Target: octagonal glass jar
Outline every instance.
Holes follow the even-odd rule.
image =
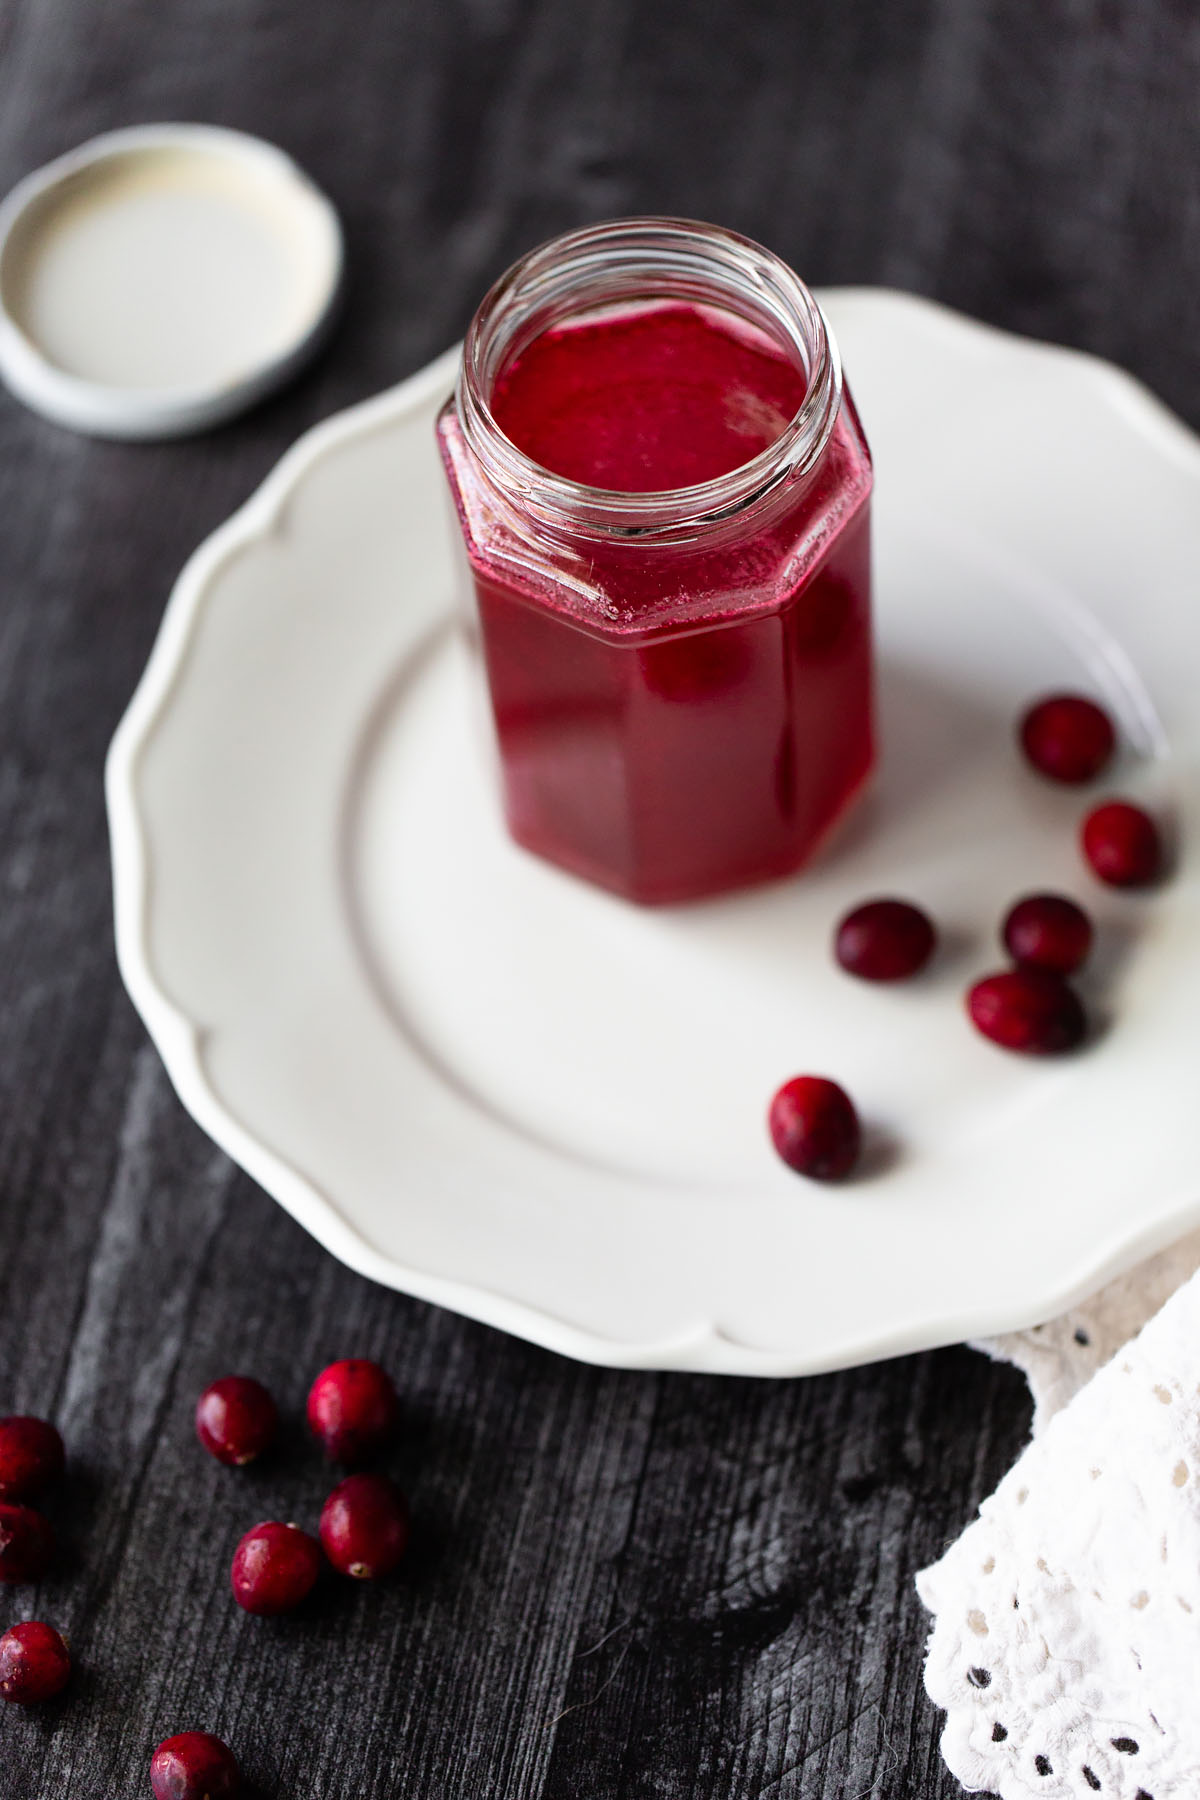
[[[805,863],[864,782],[873,760],[869,529],[871,460],[826,321],[808,289],[777,256],[719,227],[670,218],[638,218],[585,227],[535,249],[486,295],[467,333],[456,393],[438,419],[440,445],[462,533],[498,740],[508,829],[521,845],[587,879],[644,904],[691,900],[786,874]]]

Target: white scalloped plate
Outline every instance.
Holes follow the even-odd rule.
[[[1200,823],[1195,776],[1200,739],[1200,445],[1129,377],[1086,357],[1013,339],[901,294],[846,290],[825,296],[877,460],[877,583],[884,756],[873,793],[810,872],[766,890],[688,908],[641,912],[513,848],[500,825],[470,655],[452,621],[453,548],[431,421],[452,380],[455,356],[310,433],[184,570],[108,764],[120,968],[184,1103],[203,1126],[335,1255],[369,1276],[576,1356],[604,1363],[782,1375],[819,1370],[1039,1321],[1199,1222]],[[1046,1064],[1005,1055],[971,1033],[960,1000],[967,981],[998,963],[995,926],[1010,898],[1039,885],[1084,897],[1101,927],[1090,1001],[1108,1023],[1084,1054]],[[1151,896],[1102,891],[1081,869],[1073,834],[1088,797],[1038,781],[1014,754],[1012,721],[1031,696],[1062,684],[1098,691],[1121,720],[1126,748],[1111,785],[1163,809],[1181,846],[1172,880]],[[769,1150],[763,1112],[777,1082],[803,1070],[835,1074],[856,1096],[872,1137],[864,1175],[835,1189],[793,1177]],[[829,931],[845,905],[881,890],[912,894],[941,921],[946,947],[925,977],[893,992],[850,981],[831,963]]]

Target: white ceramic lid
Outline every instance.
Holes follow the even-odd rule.
[[[162,124],[133,127],[99,136],[22,180],[0,207],[0,376],[20,399],[59,423],[97,435],[131,440],[184,435],[234,415],[283,382],[320,341],[340,289],[344,260],[341,228],[334,207],[290,158],[270,144],[239,132],[209,126]]]

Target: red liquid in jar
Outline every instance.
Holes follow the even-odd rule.
[[[438,427],[470,559],[502,763],[508,823],[518,842],[575,872],[643,902],[694,898],[787,873],[804,862],[867,775],[872,758],[868,519],[870,459],[848,398],[815,471],[765,510],[688,544],[588,538],[548,545],[491,497],[471,464],[452,405]],[[674,303],[636,307],[552,328],[501,370],[490,404],[504,434],[541,466],[579,483],[633,493],[656,492],[714,479],[743,465],[777,440],[804,399],[804,375],[766,336],[713,308]]]
[[[802,371],[760,334],[692,306],[672,305],[580,323],[544,332],[503,370],[492,395],[491,409],[498,426],[524,453],[543,467],[585,485],[634,492],[676,489],[715,479],[743,465],[776,441],[803,402],[806,384]]]

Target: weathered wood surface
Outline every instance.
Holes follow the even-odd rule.
[[[767,1383],[591,1371],[371,1286],[333,1264],[183,1114],[116,978],[101,765],[179,565],[309,423],[414,369],[458,334],[485,283],[535,239],[593,216],[662,209],[719,219],[765,239],[816,281],[907,285],[997,322],[1114,356],[1200,425],[1200,15],[1188,1],[800,0],[467,0],[441,5],[355,0],[4,0],[0,10],[0,185],[98,129],[163,116],[221,121],[263,133],[291,149],[337,199],[347,223],[354,281],[344,324],[317,369],[249,419],[188,445],[129,449],[86,442],[0,403],[0,1409],[49,1412],[64,1426],[74,1473],[57,1513],[70,1553],[43,1589],[0,1592],[1,1625],[34,1609],[70,1631],[81,1671],[69,1698],[40,1714],[0,1716],[0,1800],[128,1800],[145,1793],[148,1750],[166,1732],[201,1724],[233,1740],[262,1793],[283,1800],[933,1800],[957,1792],[936,1757],[937,1719],[919,1690],[923,1624],[911,1577],[966,1520],[1021,1446],[1029,1410],[1018,1378],[961,1348],[811,1381]],[[396,1466],[414,1496],[417,1548],[396,1585],[322,1601],[308,1617],[271,1625],[239,1615],[225,1587],[231,1544],[259,1516],[312,1518],[322,1483],[298,1433],[271,1466],[235,1478],[202,1456],[190,1436],[193,1400],[205,1381],[234,1367],[258,1373],[295,1412],[312,1371],[345,1352],[380,1356],[400,1378],[409,1426]]]

